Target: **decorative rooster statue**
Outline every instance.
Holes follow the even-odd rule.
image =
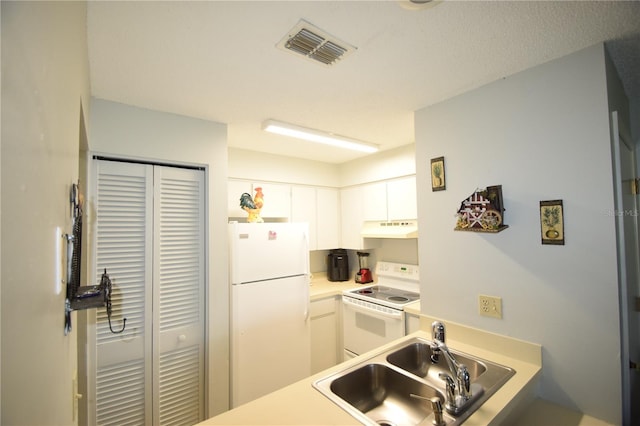
[[[264,203],[263,198],[262,187],[256,187],[256,193],[253,199],[249,193],[242,193],[240,200],[240,205],[248,214],[247,222],[251,223],[260,223],[264,222],[260,215],[261,209]]]

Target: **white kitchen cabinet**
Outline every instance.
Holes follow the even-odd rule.
[[[264,218],[284,218],[289,219],[291,214],[291,185],[287,184],[254,182],[252,186],[253,191],[251,196],[255,196],[255,188],[261,187],[264,198],[264,205],[261,212],[261,216]]]
[[[388,216],[387,193],[387,182],[377,182],[364,185],[361,187],[362,195],[363,219],[366,221],[386,221]]]
[[[416,181],[415,175],[401,178],[366,184],[360,186],[342,189],[341,194],[343,228],[343,246],[350,248],[373,248],[358,246],[358,240],[353,230],[356,226],[360,230],[364,221],[391,221],[411,219],[417,219],[417,204]],[[352,245],[347,245],[346,241]]]
[[[335,248],[340,246],[339,193],[337,189],[300,186],[293,185],[292,192],[291,222],[305,222],[309,223],[310,238],[309,239],[309,246],[310,250],[323,250]]]
[[[417,315],[406,313],[405,314],[405,334],[409,334],[420,330],[420,317]]]
[[[316,188],[317,212],[317,250],[325,250],[340,247],[341,243],[340,232],[340,217],[339,190],[332,188]]]
[[[311,319],[311,375],[338,364],[341,360],[340,356],[341,348],[341,343],[340,301],[336,296],[330,297],[312,301],[310,305]]]
[[[415,175],[403,178],[391,180],[386,182],[387,208],[387,220],[392,221],[396,220],[417,219],[417,202],[416,179]]]
[[[365,199],[365,192],[362,186],[343,188],[340,192],[341,230],[341,248],[358,250],[361,249],[372,249],[380,246],[380,241],[376,239],[365,239],[361,237],[361,230],[365,219],[365,215],[364,211],[367,207]]]
[[[361,231],[364,221],[390,221],[412,219],[417,219],[416,182],[415,175],[402,178],[345,188],[340,191],[341,201],[341,217],[342,247],[349,249],[373,249],[379,247],[381,243],[379,239],[361,238]]]
[[[291,222],[307,222],[309,225],[309,250],[317,250],[317,212],[316,189],[315,187],[297,186],[293,185],[291,189],[292,204],[291,207]]]

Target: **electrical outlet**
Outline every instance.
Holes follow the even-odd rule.
[[[479,312],[481,316],[486,316],[495,318],[502,319],[502,302],[500,297],[489,296],[483,295],[479,295]]]

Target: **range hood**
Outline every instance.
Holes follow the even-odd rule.
[[[398,221],[368,221],[364,222],[361,232],[361,236],[364,238],[378,238],[401,239],[418,238],[418,231],[417,220],[400,220]]]

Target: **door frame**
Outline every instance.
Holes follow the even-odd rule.
[[[615,215],[618,250],[618,274],[621,351],[622,412],[622,424],[632,424],[632,401],[637,400],[631,396],[634,390],[633,371],[630,367],[631,355],[631,321],[638,320],[629,317],[633,308],[630,303],[634,286],[639,284],[630,282],[631,278],[629,272],[633,267],[636,281],[640,276],[640,260],[637,255],[640,251],[637,212],[638,214],[638,198],[634,198],[635,211],[627,212],[623,203],[623,195],[624,183],[621,168],[621,154],[620,145],[623,144],[631,151],[634,174],[633,178],[637,181],[638,171],[635,146],[629,142],[630,138],[622,135],[617,111],[612,111],[611,116],[611,135],[614,167]],[[633,217],[633,241],[636,252],[634,265],[629,265],[627,261],[627,236],[624,227],[625,218]]]

